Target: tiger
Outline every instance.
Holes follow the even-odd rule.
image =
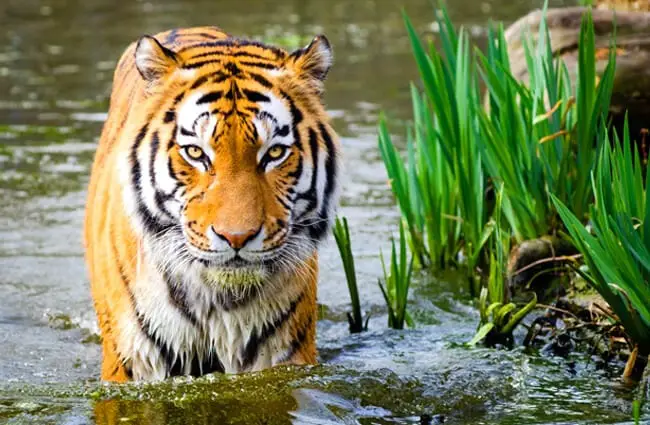
[[[333,62],[332,46],[324,35],[315,36],[307,46],[291,51],[252,40],[232,36],[215,27],[194,27],[144,35],[125,50],[116,66],[107,117],[102,130],[89,178],[84,227],[84,247],[92,297],[102,342],[101,380],[115,382],[164,380],[170,377],[258,371],[280,365],[307,365],[317,363],[316,345],[318,249],[331,229],[339,198],[340,142],[324,106],[324,83]]]

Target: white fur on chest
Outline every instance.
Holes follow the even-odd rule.
[[[132,286],[134,300],[139,316],[132,314],[125,317],[121,326],[120,350],[130,363],[134,379],[158,380],[168,377],[170,361],[180,361],[183,374],[189,374],[197,360],[200,365],[212,355],[216,355],[227,373],[262,370],[273,366],[284,359],[290,350],[291,340],[289,329],[290,318],[286,320],[266,338],[259,338],[265,326],[272,326],[289,310],[301,291],[301,286],[290,282],[275,282],[243,306],[227,310],[220,305],[215,289],[201,281],[200,265],[189,266],[182,276],[172,280],[182,293],[187,311],[183,312],[178,303],[170,294],[170,288],[160,272],[143,261],[139,265],[136,279]],[[247,362],[246,349],[251,339],[259,341],[254,347],[256,355]]]

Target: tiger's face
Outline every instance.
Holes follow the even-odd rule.
[[[202,264],[205,279],[217,285],[230,286],[257,284],[279,270],[293,267],[313,255],[318,243],[328,231],[337,201],[337,139],[328,122],[321,99],[322,84],[331,63],[331,48],[325,37],[318,37],[307,47],[291,54],[258,43],[229,39],[176,52],[167,48],[151,37],[144,37],[138,44],[135,55],[136,65],[142,77],[149,81],[148,109],[151,118],[145,132],[151,149],[147,171],[140,173],[139,186],[145,212],[144,222],[153,220],[161,225],[150,230],[150,235],[162,246],[163,256],[176,256],[182,261]]]

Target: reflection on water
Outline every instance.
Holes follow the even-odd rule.
[[[376,145],[374,129],[379,111],[386,110],[397,133],[410,115],[408,82],[416,76],[400,14],[403,6],[423,34],[436,35],[429,0],[282,0],[272,1],[198,0],[1,0],[0,9],[0,249],[0,422],[19,423],[117,424],[310,423],[420,423],[420,415],[445,415],[450,423],[616,423],[628,419],[628,393],[616,390],[613,378],[582,359],[557,360],[519,352],[509,353],[465,349],[458,345],[473,335],[476,319],[461,286],[448,279],[423,278],[414,289],[413,312],[419,325],[415,331],[395,332],[385,329],[386,317],[376,280],[380,273],[376,254],[385,246],[397,220]],[[342,211],[350,220],[364,307],[372,312],[371,333],[349,336],[345,316],[348,301],[343,272],[333,243],[325,247],[321,256],[319,346],[324,369],[228,379],[116,390],[98,385],[99,347],[90,333],[96,328],[84,265],[80,231],[89,169],[107,107],[113,67],[124,48],[143,33],[155,33],[171,27],[216,24],[235,35],[251,37],[293,48],[306,44],[315,34],[326,33],[335,48],[335,64],[327,83],[327,105],[344,145],[346,166]],[[511,21],[542,4],[542,0],[448,0],[451,16],[480,38],[488,18]]]

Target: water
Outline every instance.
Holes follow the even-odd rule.
[[[511,352],[464,348],[461,344],[472,336],[478,319],[456,277],[420,277],[413,291],[413,313],[419,325],[415,331],[387,331],[383,300],[375,282],[381,273],[377,255],[381,246],[385,249],[397,220],[378,153],[374,128],[379,111],[386,110],[397,135],[409,116],[408,81],[416,77],[399,11],[403,5],[418,28],[431,34],[433,13],[428,1],[416,0],[315,1],[162,1],[154,4],[142,1],[1,0],[0,5],[0,239],[0,423],[112,424],[121,423],[153,424],[255,423],[350,424],[420,423],[422,414],[438,423],[477,424],[608,424],[629,422],[631,391],[617,381],[618,370],[604,369],[586,355],[576,354],[566,359],[515,350]],[[210,377],[191,382],[179,380],[162,384],[119,387],[98,384],[100,351],[94,335],[96,328],[84,265],[80,231],[89,169],[107,106],[113,67],[125,46],[143,33],[154,33],[170,27],[216,23],[235,35],[252,37],[294,48],[307,43],[313,35],[324,32],[334,45],[336,62],[327,84],[327,104],[344,145],[346,168],[342,213],[349,218],[359,273],[360,287],[364,308],[372,312],[369,333],[349,336],[345,316],[348,300],[344,277],[333,242],[322,249],[319,300],[322,307],[318,344],[323,365],[312,369],[287,369],[236,377]],[[534,0],[489,1],[449,1],[452,18],[480,37],[489,18],[510,22],[542,3]]]

